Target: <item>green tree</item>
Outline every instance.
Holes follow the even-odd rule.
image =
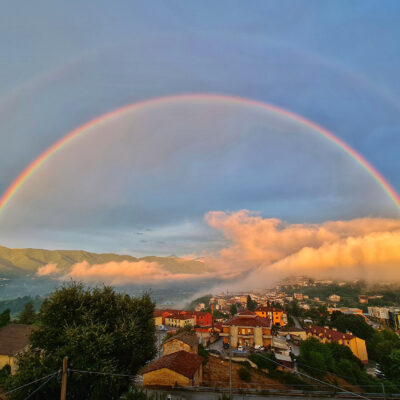
[[[237,314],[238,312],[237,306],[236,304],[232,304],[230,307],[230,313],[232,316]]]
[[[141,367],[155,356],[155,329],[153,317],[154,305],[147,293],[138,298],[116,293],[111,287],[96,288],[92,289],[77,283],[71,283],[56,290],[42,305],[38,323],[39,327],[31,336],[31,350],[18,357],[18,372],[9,379],[6,390],[17,387],[58,370],[64,356],[68,356],[70,369],[132,375],[137,374]],[[72,400],[97,399],[115,400],[128,389],[130,382],[129,378],[71,372],[68,381],[68,398]],[[58,398],[60,388],[58,381],[54,378],[29,399]],[[10,399],[25,399],[36,388],[33,384],[10,395]]]
[[[2,328],[6,326],[10,321],[10,309],[5,309],[0,315],[0,328]]]
[[[23,310],[19,315],[17,319],[17,322],[21,324],[33,324],[36,320],[37,315],[36,314],[33,303],[32,301],[28,301],[30,302],[26,303]]]
[[[243,366],[238,370],[238,374],[241,380],[246,382],[250,382],[251,380],[251,374],[248,368],[247,368]]]
[[[287,312],[293,316],[298,317],[296,316],[301,316],[302,312],[297,299],[295,299],[293,300],[287,304],[286,309]]]
[[[251,311],[254,311],[257,307],[258,306],[257,302],[252,300],[250,295],[248,295],[247,298],[247,309]]]
[[[276,358],[274,354],[274,353],[254,353],[250,355],[250,360],[256,364],[259,368],[263,369],[267,369],[270,373],[276,370],[277,369]]]
[[[367,324],[362,316],[356,315],[351,315],[341,314],[334,319],[331,323],[332,327],[336,327],[339,331],[343,332],[350,331],[356,336],[367,341],[367,340],[371,340],[374,334],[374,330],[371,326]]]
[[[388,378],[392,378],[396,379],[400,384],[400,348],[396,349],[392,350],[388,357],[388,358],[390,362],[390,367],[388,370]]]

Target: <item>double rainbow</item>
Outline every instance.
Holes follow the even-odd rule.
[[[6,190],[0,198],[0,213],[4,210],[6,206],[24,183],[33,173],[51,157],[62,149],[70,142],[105,122],[119,117],[125,113],[138,109],[150,106],[178,101],[217,101],[234,104],[241,104],[264,109],[278,113],[282,116],[300,123],[318,132],[331,142],[341,148],[346,152],[370,174],[390,198],[400,211],[400,197],[393,188],[387,181],[365,158],[343,141],[329,131],[315,123],[303,117],[285,109],[270,104],[255,100],[234,96],[214,94],[183,94],[157,98],[127,105],[102,115],[90,121],[70,132],[52,145],[28,165],[17,177]]]

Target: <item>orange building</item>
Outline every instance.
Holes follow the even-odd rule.
[[[287,325],[287,317],[285,312],[281,309],[274,307],[258,307],[255,311],[256,314],[261,317],[270,319],[274,325],[283,326]]]
[[[242,311],[228,321],[222,324],[223,331],[220,334],[223,338],[224,343],[227,344],[231,343],[231,347],[244,346],[253,348],[259,346],[270,347],[272,336],[271,329],[272,331],[272,321],[268,319],[259,316],[253,312],[249,311]]]
[[[363,339],[357,337],[350,332],[346,333],[340,332],[336,328],[330,329],[327,327],[314,326],[310,326],[307,332],[308,336],[317,338],[320,341],[324,343],[329,342],[335,342],[339,344],[343,345],[349,348],[356,357],[359,358],[362,363],[367,364],[368,362],[368,356],[365,343]]]

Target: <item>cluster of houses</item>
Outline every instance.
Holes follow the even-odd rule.
[[[253,351],[270,351],[274,353],[277,360],[282,367],[292,368],[294,349],[303,340],[313,337],[324,343],[329,342],[335,342],[348,347],[357,358],[364,364],[368,363],[368,358],[365,341],[350,332],[340,332],[333,328],[311,325],[306,330],[299,328],[287,326],[284,310],[274,307],[262,307],[257,308],[254,312],[247,310],[242,310],[227,320],[214,319],[212,313],[201,311],[169,310],[156,310],[154,314],[155,325],[164,330],[169,330],[173,336],[167,338],[162,345],[162,356],[146,366],[143,372],[143,383],[147,386],[196,386],[201,385],[203,373],[203,359],[198,353],[199,344],[206,346],[221,338],[222,348],[245,353]],[[34,327],[29,325],[17,324],[10,324],[0,330],[0,369],[6,365],[10,365],[11,371],[15,372],[15,357],[29,347],[29,337]],[[360,314],[361,310],[353,309],[351,313]],[[177,334],[178,329],[187,327],[186,329]],[[344,310],[331,308],[330,312]]]
[[[269,351],[273,352],[281,368],[293,368],[293,360],[294,348],[299,345],[302,340],[313,337],[324,343],[329,342],[334,342],[348,347],[357,358],[364,364],[368,363],[368,358],[365,341],[349,332],[344,333],[328,327],[310,325],[306,330],[299,328],[287,326],[283,317],[284,311],[275,307],[258,307],[255,311],[243,310],[223,321],[215,321],[211,313],[194,311],[172,310],[156,310],[155,315],[155,325],[169,327],[173,332],[176,327],[183,328],[189,324],[193,326],[192,331],[187,330],[169,338],[163,344],[163,355],[158,359],[148,364],[143,373],[143,381],[145,386],[196,386],[201,384],[202,378],[202,364],[203,360],[198,354],[198,346],[201,342],[204,346],[221,338],[224,350],[233,349],[234,357],[239,353],[248,353],[254,351]],[[222,353],[217,355],[223,357]],[[204,337],[204,333],[209,335]]]

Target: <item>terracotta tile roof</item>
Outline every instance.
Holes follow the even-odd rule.
[[[24,349],[29,343],[29,337],[33,330],[37,329],[35,326],[22,324],[10,324],[0,330],[0,354],[2,355],[13,356]]]
[[[154,317],[158,317],[163,316],[163,314],[166,312],[163,310],[154,310]]]
[[[245,310],[240,312],[236,315],[243,316],[256,316],[256,313],[253,312],[249,310]]]
[[[192,347],[198,345],[199,341],[196,335],[194,334],[189,333],[185,332],[183,332],[176,335],[169,338],[170,339],[165,340],[164,344],[170,342],[174,340],[177,340],[182,341],[182,342],[187,344]]]
[[[323,338],[326,338],[333,341],[337,341],[345,339],[346,340],[350,340],[356,337],[353,334],[345,333],[331,329],[319,326],[310,326],[307,330],[307,334],[309,334]]]
[[[266,327],[271,328],[272,324],[272,322],[270,319],[257,316],[253,318],[243,317],[239,316],[235,316],[237,317],[234,317],[228,321],[222,324],[224,326],[241,326],[262,327]]]
[[[147,365],[143,371],[143,374],[153,371],[165,368],[169,369],[187,377],[187,378],[192,379],[195,373],[199,368],[203,361],[202,357],[196,354],[190,353],[183,350],[163,356]]]

